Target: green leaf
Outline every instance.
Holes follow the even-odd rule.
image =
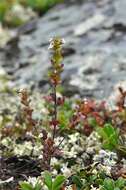
[[[38,183],[36,184],[34,189],[37,190],[41,190],[42,187],[40,183]]]
[[[20,182],[20,184],[19,184],[21,188],[21,190],[34,190],[31,184],[30,184],[26,182]]]
[[[107,135],[108,136],[109,136],[114,133],[115,130],[114,129],[112,125],[108,123],[104,125],[104,130]]]
[[[110,148],[114,148],[118,143],[118,134],[115,128],[110,124],[106,124],[103,129],[104,129],[105,134],[106,132],[107,138],[106,140],[108,141],[108,146],[109,144]]]
[[[112,125],[108,123],[109,124],[105,124],[103,128],[97,128],[97,131],[102,138],[103,140],[103,147],[106,149],[112,150],[112,149],[116,148],[116,147],[118,144],[118,138],[119,140],[118,136],[118,132]]]
[[[72,182],[76,184],[77,186],[77,187],[81,188],[83,185],[80,178],[78,176],[74,175],[72,178]]]
[[[99,127],[97,124],[96,120],[97,119],[91,118],[88,119],[89,125],[91,125],[91,127],[96,128],[94,127]]]
[[[114,190],[115,184],[114,186],[114,181],[111,179],[105,179],[103,185],[104,183],[103,187],[107,190]]]
[[[51,175],[47,170],[44,174],[44,182],[46,186],[47,186],[49,190],[52,190],[52,176]]]
[[[123,189],[121,188],[125,187],[126,183],[126,180],[122,178],[119,178],[115,183],[116,187]]]
[[[0,21],[3,22],[6,14],[9,8],[9,4],[5,1],[0,1]]]
[[[117,187],[115,188],[113,189],[115,190],[121,190],[121,189]]]
[[[92,183],[97,179],[97,175],[91,175],[89,178],[90,183]]]
[[[62,175],[58,175],[54,181],[52,186],[52,190],[59,190],[62,186],[65,180],[65,177]]]

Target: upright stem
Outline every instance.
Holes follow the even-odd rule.
[[[64,44],[64,40],[59,38],[58,38],[51,39],[51,40],[49,48],[53,50],[53,55],[51,60],[52,68],[49,73],[50,82],[52,87],[51,104],[53,107],[53,117],[51,114],[51,119],[50,124],[53,128],[51,132],[51,138],[47,136],[47,137],[44,142],[43,154],[45,167],[49,170],[50,170],[51,160],[54,155],[56,149],[55,144],[55,140],[58,122],[58,118],[57,116],[58,110],[58,106],[60,105],[57,98],[57,86],[61,84],[61,76],[60,76],[63,70],[62,57],[61,51],[62,49],[62,45]],[[52,112],[51,113],[52,115]]]
[[[54,99],[54,120],[57,121],[57,100],[56,89],[56,85],[53,85],[53,89]],[[52,137],[53,141],[54,141],[56,133],[56,125],[54,125],[54,128],[52,132]],[[49,158],[48,164],[50,167],[52,157],[52,153]]]
[[[56,85],[53,85],[54,97],[54,120],[57,121],[57,98],[56,89]],[[54,126],[53,135],[53,141],[55,139],[56,131],[56,125]]]

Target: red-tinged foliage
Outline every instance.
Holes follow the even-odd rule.
[[[77,190],[77,188],[76,184],[73,184],[72,186],[72,190]]]
[[[116,110],[112,111],[111,115],[113,124],[118,127],[120,128],[120,132],[123,134],[126,133],[126,107],[125,103],[126,99],[126,91],[124,91],[122,87],[119,87],[119,91],[120,93],[118,97],[117,98],[116,104],[117,108]]]
[[[55,100],[53,98],[51,95],[47,95],[42,98],[48,103],[50,103]]]
[[[71,117],[73,118],[70,118],[69,128],[73,129],[74,128],[79,124],[79,117],[75,114]]]
[[[78,113],[79,113],[85,116],[86,118],[87,114],[88,114],[95,110],[95,102],[92,100],[88,100],[87,99],[83,100],[83,101],[79,103],[78,108]]]
[[[51,94],[43,97],[44,99],[47,103],[51,103],[55,101],[55,95],[56,94],[52,93]],[[65,97],[57,97],[56,101],[58,106],[63,105],[65,101]]]
[[[118,111],[123,111],[121,110],[125,109],[125,101],[126,95],[126,91],[124,91],[122,87],[117,88],[119,89],[120,94],[117,100],[116,104],[118,108]]]
[[[70,128],[72,128],[76,127],[80,122],[83,126],[83,131],[85,135],[89,136],[90,134],[93,130],[92,126],[89,124],[88,119],[90,118],[94,118],[99,126],[103,127],[104,124],[106,119],[107,119],[108,115],[105,105],[105,102],[97,103],[93,100],[83,99],[85,100],[83,100],[77,104],[75,112],[73,116],[70,121]]]
[[[93,129],[89,124],[85,124],[83,128],[83,133],[87,136],[88,136],[92,133]]]
[[[44,170],[50,170],[50,162],[52,155],[54,151],[54,142],[52,138],[48,138],[44,140],[43,143],[43,159],[41,165]]]
[[[50,120],[50,126],[57,127],[59,125],[59,121],[54,119],[53,118],[51,122]]]
[[[57,105],[59,106],[63,105],[65,101],[65,97],[58,97],[57,100]]]
[[[98,125],[102,127],[103,126],[105,122],[105,118],[104,118],[97,112],[92,112],[92,115],[95,119],[98,124]]]
[[[111,175],[113,178],[114,179],[119,179],[117,178],[122,177],[126,179],[126,168],[121,164],[117,164],[111,168]]]
[[[42,139],[44,142],[47,138],[47,134],[48,135],[46,130],[42,129],[42,133],[43,137],[42,135]]]
[[[29,131],[27,132],[34,130],[35,125],[36,127],[37,121],[32,118],[33,108],[31,108],[30,103],[30,101],[28,93],[26,89],[21,89],[19,93],[22,105],[23,105],[22,112],[23,115],[26,123],[27,125],[26,131]]]
[[[46,135],[43,140],[43,151],[42,149],[43,153],[43,159],[41,165],[44,170],[48,170],[52,169],[50,167],[50,162],[52,157],[58,157],[62,155],[62,151],[59,149],[60,148],[55,146],[55,141],[52,139],[54,138],[48,137],[47,138]],[[46,139],[45,138],[46,137]]]
[[[57,86],[57,85],[61,84],[61,79],[59,75],[59,73],[55,72],[56,73],[51,73],[50,76],[50,81],[52,85]]]
[[[110,109],[106,107],[106,103],[107,102],[103,101],[99,103],[93,100],[85,99],[81,101],[78,102],[73,116],[70,120],[69,128],[76,128],[80,123],[83,127],[83,130],[84,134],[88,136],[93,130],[92,126],[90,125],[89,120],[91,118],[95,119],[96,123],[99,127],[104,127],[104,124],[108,122],[112,123],[114,127],[120,127],[120,128],[122,132],[126,132],[126,109],[125,105],[126,91],[124,91],[120,86],[119,89],[120,94],[117,100],[116,105],[117,109],[113,110],[108,110]]]

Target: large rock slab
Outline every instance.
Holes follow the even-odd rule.
[[[48,42],[51,37],[56,36],[60,36],[65,39],[66,43],[64,50],[64,57],[65,71],[63,74],[63,80],[66,87],[66,91],[69,95],[78,93],[82,96],[90,96],[100,98],[109,96],[112,91],[115,84],[122,80],[126,80],[126,34],[125,36],[126,28],[126,0],[91,0],[89,1],[75,2],[71,4],[65,4],[57,6],[49,11],[44,16],[37,20],[33,21],[25,26],[18,29],[15,37],[8,43],[3,52],[0,53],[0,64],[12,78],[11,83],[12,87],[20,87],[23,85],[29,86],[30,85],[34,87],[36,86],[41,88],[42,90],[47,89],[47,76],[46,74],[50,64],[49,59],[50,55],[48,51]]]

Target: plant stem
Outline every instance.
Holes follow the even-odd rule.
[[[59,105],[57,99],[57,87],[61,82],[61,80],[60,75],[63,70],[63,65],[61,64],[62,58],[61,51],[63,43],[64,45],[64,40],[59,38],[53,38],[55,39],[51,39],[49,48],[53,50],[53,55],[51,60],[52,68],[49,74],[51,86],[52,88],[51,101],[54,103],[50,104],[53,106],[53,116],[51,112],[51,119],[50,124],[52,129],[51,132],[51,138],[49,137],[48,136],[45,142],[43,151],[45,155],[44,160],[49,171],[51,168],[51,160],[54,155],[55,149],[56,151],[55,142],[56,134],[57,130],[58,120],[57,116],[58,112],[58,107]]]
[[[56,89],[56,85],[53,85],[53,89],[54,99],[54,121],[57,121],[57,100]],[[56,134],[56,126],[55,124],[52,132],[52,137],[53,141],[54,141]],[[51,165],[51,161],[53,154],[51,154],[48,161],[48,165],[50,166]]]
[[[57,121],[57,97],[56,90],[56,86],[55,84],[53,88],[54,94],[54,120]],[[56,125],[54,126],[53,135],[53,141],[55,139],[56,131]]]
[[[53,89],[54,99],[54,119],[56,122],[57,118],[57,100],[56,89],[56,85],[53,85]],[[56,126],[55,124],[52,132],[52,137],[53,141],[54,141],[56,134]],[[48,162],[48,166],[52,165],[51,164],[51,160],[53,155],[51,154],[49,157]]]

